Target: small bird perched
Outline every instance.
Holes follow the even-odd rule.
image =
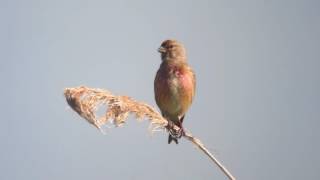
[[[196,85],[195,75],[192,69],[187,63],[187,61],[185,49],[182,44],[174,40],[165,40],[161,45],[158,50],[161,54],[161,58],[162,62],[154,80],[154,86],[155,98],[156,102],[162,113],[163,117],[167,119],[169,123],[169,133],[168,143],[169,145],[173,139],[177,145],[178,144],[178,140],[184,133],[182,125],[185,114],[189,108],[192,103],[195,92],[195,83]],[[179,132],[174,132],[170,127],[174,124],[181,128]]]

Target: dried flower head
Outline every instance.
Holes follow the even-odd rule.
[[[116,96],[108,91],[100,89],[93,89],[82,86],[75,88],[65,88],[64,94],[68,103],[70,107],[91,124],[101,130],[101,127],[107,124],[112,124],[117,127],[123,125],[127,120],[129,115],[132,114],[139,120],[146,119],[150,121],[151,129],[154,130],[159,128],[163,129],[168,125],[168,121],[161,116],[154,108],[145,103],[136,101],[128,96]],[[103,116],[99,117],[96,115],[99,108],[107,106],[107,107]]]

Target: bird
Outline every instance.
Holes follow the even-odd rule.
[[[186,113],[190,107],[193,101],[195,93],[196,83],[195,73],[192,69],[188,64],[187,60],[186,51],[183,45],[179,42],[175,40],[169,39],[162,42],[158,50],[161,55],[161,59],[162,61],[158,70],[155,77],[154,84],[154,91],[156,103],[158,106],[162,114],[162,116],[168,120],[168,126],[169,131],[168,144],[169,144],[173,141],[178,145],[178,139],[182,137],[185,134],[182,124]],[[169,128],[175,125],[181,129],[175,133],[173,128]]]

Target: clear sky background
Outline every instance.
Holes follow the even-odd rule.
[[[153,93],[153,80],[160,63],[160,56],[156,50],[162,41],[169,38],[177,39],[185,45],[190,63],[197,75],[197,91],[195,100],[185,119],[185,127],[202,140],[207,146],[239,180],[283,180],[320,179],[320,140],[320,98],[320,5],[319,1],[187,1],[105,1],[101,0],[81,1],[76,0],[36,1],[0,0],[0,66],[1,96],[0,107],[1,114],[0,137],[0,179],[7,180],[80,180],[95,179],[152,180],[175,179],[193,180],[226,179],[217,167],[203,154],[187,141],[183,141],[178,145],[168,145],[166,133],[157,133],[152,137],[147,133],[148,122],[139,123],[132,119],[123,128],[111,129],[105,136],[68,108],[63,95],[63,88],[83,85],[108,89],[119,95],[128,95],[156,106]]]

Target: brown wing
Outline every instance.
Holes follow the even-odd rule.
[[[196,84],[195,75],[192,69],[186,64],[182,67],[181,72],[181,88],[180,92],[182,109],[182,115],[187,111],[192,103],[195,93],[195,88]]]
[[[165,78],[162,70],[160,68],[157,72],[154,82],[154,88],[155,98],[156,102],[162,113],[163,114],[165,114],[166,110],[166,103],[168,100],[166,99],[170,98],[168,96],[168,88],[166,83],[166,79]]]
[[[191,96],[193,100],[195,94],[196,88],[196,77],[194,72],[190,66],[186,65],[184,68],[187,75],[188,73],[188,77],[192,78],[191,79],[191,87],[192,85],[191,89],[192,87]]]

